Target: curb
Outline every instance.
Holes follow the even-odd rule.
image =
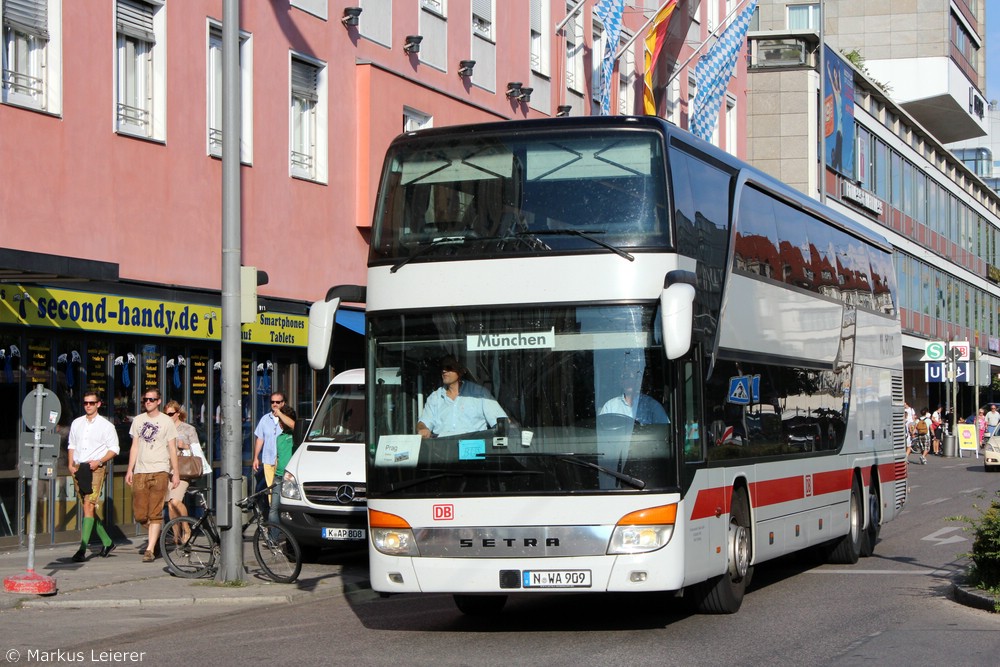
[[[103,600],[29,600],[22,602],[21,608],[41,608],[45,609],[62,608],[116,608],[139,607],[150,605],[159,607],[170,606],[185,606],[197,604],[244,605],[256,605],[287,604],[292,602],[291,596],[283,595],[264,596],[221,598],[198,598],[194,597],[168,598],[113,599]]]
[[[955,600],[961,604],[993,613],[997,613],[998,608],[1000,608],[1000,600],[982,590],[962,585],[957,583],[953,583],[953,592]]]

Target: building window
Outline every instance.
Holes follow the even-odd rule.
[[[363,8],[358,28],[360,35],[381,45],[391,48],[392,22],[392,0],[359,0],[358,4]]]
[[[549,24],[549,4],[540,0],[530,0],[529,18],[530,26],[530,64],[532,71],[546,76],[549,72],[549,61],[550,33],[543,28]]]
[[[496,39],[494,32],[494,0],[472,0],[472,22],[473,34],[478,36],[483,39],[495,43]]]
[[[627,115],[635,113],[635,89],[637,78],[635,64],[635,55],[633,50],[629,49],[624,52],[619,62],[618,99],[618,110],[620,115]],[[622,39],[620,39],[619,50],[627,43],[631,36],[623,33]]]
[[[566,26],[566,84],[568,89],[578,92],[583,92],[584,81],[582,76],[583,70],[583,55],[584,51],[583,28],[583,12],[578,12]],[[572,9],[574,3],[570,3],[567,9]]]
[[[592,29],[591,74],[591,96],[595,104],[595,115],[600,113],[600,103],[602,88],[603,61],[605,46],[605,36],[602,22],[594,20]]]
[[[735,156],[737,155],[737,148],[738,144],[737,135],[737,102],[734,96],[727,94],[726,99],[726,110],[725,114],[726,134],[726,148],[727,152]]]
[[[404,107],[403,118],[403,132],[410,132],[433,127],[433,117],[418,111],[409,107]]]
[[[209,31],[207,81],[208,88],[207,129],[207,145],[209,154],[217,157],[221,156],[222,144],[222,103],[223,97],[222,74],[222,26],[215,22],[209,22]],[[239,45],[241,109],[241,143],[240,158],[242,162],[249,164],[252,160],[252,130],[253,124],[252,91],[252,56],[251,43],[249,34],[241,32]]]
[[[807,3],[809,4],[787,5],[788,27],[789,30],[819,30],[819,15],[820,7],[819,3]]]
[[[2,77],[3,102],[54,113],[60,112],[58,74],[62,68],[59,62],[59,40],[61,4],[59,0],[4,0],[2,4],[2,28],[3,32]]]
[[[290,168],[292,176],[319,181],[326,181],[326,142],[325,65],[316,61],[307,60],[300,56],[291,56],[290,111]]]
[[[421,0],[421,7],[437,14],[442,17],[447,17],[445,0]]]
[[[144,137],[164,139],[162,106],[165,90],[163,65],[157,57],[157,40],[165,23],[162,3],[142,0],[116,0],[116,17],[117,64],[116,73],[116,127],[119,132]]]

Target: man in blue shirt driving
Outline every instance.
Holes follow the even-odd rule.
[[[495,426],[498,418],[507,418],[506,414],[487,389],[470,381],[464,380],[468,370],[452,356],[446,356],[441,361],[442,386],[429,395],[417,425],[417,432],[424,438],[452,435],[486,430]]]

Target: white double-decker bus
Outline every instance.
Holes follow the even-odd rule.
[[[852,563],[874,550],[882,524],[899,512],[906,496],[901,344],[891,247],[883,238],[657,117],[585,117],[440,128],[402,135],[388,149],[374,217],[367,284],[367,487],[371,586],[381,593],[451,592],[463,613],[499,612],[508,596],[558,591],[678,591],[704,612],[729,613],[738,610],[755,564],[808,547],[824,548],[830,561]],[[358,291],[340,286],[311,309],[310,356],[314,366],[325,366],[333,317],[341,297]],[[439,394],[459,378],[457,399]]]

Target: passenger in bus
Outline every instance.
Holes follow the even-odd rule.
[[[653,398],[641,392],[642,373],[633,371],[624,371],[621,376],[622,393],[606,401],[599,411],[598,415],[613,414],[619,414],[631,417],[638,425],[661,424],[669,424],[670,421],[663,406]]]
[[[507,415],[487,389],[466,379],[469,371],[452,356],[446,356],[441,361],[441,378],[442,386],[430,394],[421,413],[417,426],[417,431],[422,437],[429,438],[481,431],[495,427],[498,418],[507,418]]]

